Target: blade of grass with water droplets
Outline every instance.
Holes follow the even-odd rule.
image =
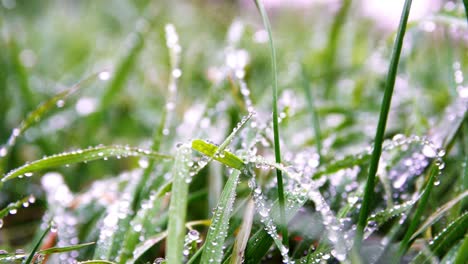
[[[168,236],[166,240],[166,256],[168,263],[172,263],[177,264],[182,263],[183,256],[182,253],[184,245],[185,227],[188,192],[189,183],[188,178],[191,177],[189,174],[191,155],[191,151],[190,147],[186,145],[183,145],[178,148],[173,167],[172,174],[173,181],[171,193],[171,198],[169,208],[168,231]]]
[[[197,151],[209,157],[218,161],[227,166],[238,170],[242,170],[245,166],[244,162],[238,157],[230,152],[224,150],[220,151],[220,147],[217,146],[199,139],[197,139],[192,141],[192,148]]]
[[[365,189],[357,226],[355,240],[355,246],[358,250],[360,247],[364,229],[367,223],[367,219],[370,211],[370,204],[374,199],[374,191],[375,179],[381,154],[387,120],[394,88],[397,72],[399,60],[401,52],[408,19],[411,6],[412,0],[405,0],[399,26],[392,53],[386,81],[384,94],[381,107],[379,120],[374,141],[374,145]]]
[[[27,115],[25,119],[20,123],[19,127],[14,129],[8,139],[6,144],[0,147],[0,173],[2,172],[3,168],[4,157],[8,154],[10,150],[15,144],[18,137],[20,136],[33,125],[41,121],[46,115],[48,113],[55,109],[59,101],[66,100],[69,96],[73,94],[83,86],[95,80],[98,75],[96,73],[91,75],[80,81],[71,87],[54,95],[54,96],[38,106],[37,108]]]
[[[410,221],[410,225],[406,232],[404,237],[400,245],[399,252],[399,257],[403,256],[411,244],[411,238],[416,230],[422,217],[423,213],[426,208],[427,203],[434,185],[434,182],[439,172],[435,165],[431,167],[429,178],[423,190],[422,196],[418,203],[414,217]]]
[[[120,192],[118,200],[114,202],[107,207],[106,214],[102,220],[102,224],[99,229],[99,236],[94,253],[94,258],[99,259],[115,260],[122,245],[126,232],[129,227],[130,221],[133,216],[133,211],[131,207],[132,196],[135,190],[138,178],[137,171],[135,171],[133,175],[130,175],[130,179]]]
[[[254,0],[261,17],[262,17],[263,23],[268,33],[268,37],[271,54],[272,73],[273,79],[273,89],[272,93],[273,97],[273,104],[272,108],[273,112],[273,127],[274,141],[275,159],[276,163],[281,163],[280,139],[279,138],[278,112],[277,101],[278,101],[277,94],[278,85],[277,74],[277,68],[276,53],[273,41],[272,33],[270,23],[268,17],[261,0]],[[278,193],[278,197],[281,210],[281,230],[283,238],[283,245],[288,246],[289,242],[288,235],[287,224],[285,212],[285,199],[283,182],[282,173],[280,170],[276,170],[277,177]]]
[[[0,211],[0,220],[9,214],[10,211],[19,209],[20,208],[27,204],[31,203],[31,202],[36,199],[32,196],[29,196],[15,202],[9,204],[4,208],[1,210]]]
[[[158,234],[147,239],[141,244],[136,247],[133,253],[133,258],[127,261],[127,263],[131,264],[136,263],[140,263],[136,261],[138,261],[140,257],[141,257],[149,250],[155,245],[160,242],[167,237],[167,232],[165,231]]]
[[[410,241],[414,239],[426,229],[430,226],[432,225],[440,219],[443,215],[446,212],[450,209],[456,204],[462,200],[467,196],[468,196],[468,191],[465,191],[454,198],[442,206],[437,209],[432,215],[427,218],[425,222],[421,225],[420,226],[418,230],[414,232],[415,233],[411,236]]]
[[[125,263],[133,260],[137,258],[134,255],[135,249],[138,245],[141,240],[140,237],[146,237],[152,234],[151,230],[157,228],[153,225],[154,220],[162,217],[161,211],[165,208],[167,203],[164,201],[163,196],[165,192],[160,191],[165,189],[165,185],[160,188],[160,190],[155,193],[150,195],[148,199],[141,204],[141,209],[137,212],[135,216],[130,223],[128,230],[126,232],[125,236],[119,255],[119,263]]]
[[[42,243],[42,242],[51,229],[52,227],[52,223],[49,223],[49,224],[46,229],[38,240],[35,244],[28,257],[25,261],[24,264],[28,264],[32,263],[34,257],[39,248]]]
[[[234,170],[225,185],[218,203],[218,205],[213,214],[212,221],[205,242],[205,247],[202,254],[201,263],[221,263],[223,256],[223,252],[224,244],[228,229],[230,216],[233,208],[236,194],[236,188],[239,181],[240,170]]]
[[[78,150],[57,154],[43,158],[24,165],[7,173],[1,180],[3,182],[13,179],[21,175],[35,172],[41,170],[64,165],[101,159],[105,159],[111,157],[124,157],[129,156],[146,157],[154,159],[171,159],[171,156],[158,153],[148,150],[116,145],[114,146],[100,146],[82,150]]]
[[[46,255],[51,254],[59,253],[68,252],[80,249],[95,244],[95,242],[88,242],[90,243],[86,243],[68,246],[60,247],[55,247],[49,248],[42,250],[41,249],[38,253]]]

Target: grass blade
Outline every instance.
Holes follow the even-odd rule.
[[[274,137],[275,159],[276,163],[281,163],[280,139],[279,138],[278,112],[277,101],[278,100],[277,95],[278,84],[277,75],[277,69],[276,52],[274,46],[271,28],[268,16],[261,1],[262,0],[254,0],[258,10],[262,18],[264,26],[268,33],[268,37],[271,54],[271,58],[273,81],[273,89],[272,93],[273,97],[273,104],[272,108],[273,112],[273,129]],[[284,191],[282,173],[280,170],[276,170],[277,177],[278,191],[278,196],[280,208],[281,230],[283,238],[283,243],[287,248],[289,244],[287,225],[286,217],[285,212],[285,208],[284,200],[285,202]]]
[[[439,172],[435,165],[431,170],[429,178],[427,182],[420,200],[419,201],[415,214],[410,224],[400,245],[399,256],[403,256],[403,255],[407,250],[410,245],[411,238],[419,224],[419,222],[425,209],[434,184],[436,178]]]
[[[94,147],[82,150],[79,150],[57,154],[40,159],[24,165],[7,173],[1,180],[2,183],[23,175],[29,176],[34,172],[41,170],[73,163],[85,162],[112,157],[124,157],[131,156],[146,157],[156,159],[171,159],[171,156],[165,155],[148,150],[117,145],[113,146],[102,146]]]
[[[71,87],[65,90],[58,93],[48,100],[41,104],[34,110],[27,115],[25,119],[21,122],[19,126],[13,130],[7,141],[7,143],[0,147],[0,173],[3,169],[3,165],[2,163],[7,155],[11,149],[15,144],[19,136],[20,136],[32,126],[37,123],[38,123],[50,112],[57,107],[59,101],[63,101],[73,94],[83,86],[97,79],[98,74],[96,73],[91,75],[80,81]]]
[[[30,203],[35,201],[35,200],[34,196],[29,196],[15,202],[9,204],[4,208],[1,210],[0,211],[0,221],[2,221],[2,217],[3,218],[8,215],[10,211],[19,209],[20,208],[27,204],[29,205]]]
[[[463,241],[463,242],[458,251],[455,260],[455,264],[463,264],[468,262],[468,239],[466,235]]]
[[[412,0],[405,0],[405,2],[396,38],[393,49],[389,68],[385,85],[385,90],[380,112],[380,116],[374,141],[374,146],[370,164],[368,176],[365,188],[364,196],[360,212],[356,231],[355,242],[356,248],[359,250],[363,234],[363,231],[366,225],[370,209],[370,204],[374,199],[374,191],[375,179],[381,154],[382,150],[382,145],[389,111],[396,78],[398,65],[401,52]]]
[[[465,15],[468,23],[468,0],[463,0],[463,4],[465,9]]]
[[[89,242],[91,243],[86,243],[69,246],[61,247],[54,247],[42,250],[39,251],[40,254],[48,255],[49,254],[60,253],[72,251],[80,249],[91,245],[95,244],[95,242]]]
[[[217,146],[199,139],[197,139],[192,141],[192,148],[197,151],[209,157],[218,161],[227,166],[238,170],[242,170],[245,166],[244,161],[232,153],[228,151],[222,150],[224,151],[219,151],[220,147]]]
[[[42,242],[51,229],[53,224],[54,223],[49,223],[49,224],[46,229],[38,240],[35,244],[27,259],[25,260],[24,264],[28,264],[32,263],[33,259],[35,255],[42,243]]]
[[[444,205],[437,209],[437,211],[427,218],[425,222],[420,226],[418,230],[414,232],[415,233],[411,236],[410,241],[414,239],[426,229],[433,224],[439,220],[443,215],[443,214],[449,210],[456,204],[462,200],[468,195],[468,191],[465,191],[459,195],[448,202]]]
[[[184,245],[186,212],[187,206],[188,190],[190,179],[189,170],[190,168],[189,163],[191,159],[191,151],[188,145],[183,145],[178,148],[172,172],[173,183],[172,188],[170,205],[169,205],[168,236],[166,242],[166,254],[167,262],[177,264],[182,263],[183,256],[182,253]]]
[[[201,263],[222,263],[224,243],[229,225],[229,221],[236,195],[236,189],[239,179],[240,171],[234,170],[226,183],[222,193],[217,207],[214,212],[211,224],[205,242],[206,245],[203,251],[201,259]]]
[[[315,135],[315,140],[317,151],[320,157],[321,160],[322,158],[322,138],[320,126],[320,122],[315,105],[314,99],[310,90],[309,83],[305,70],[305,66],[303,64],[302,69],[302,83],[303,89],[305,93],[308,106],[310,114],[311,114],[312,123]]]

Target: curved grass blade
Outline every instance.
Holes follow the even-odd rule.
[[[400,257],[404,255],[410,245],[411,238],[419,224],[419,222],[425,209],[433,187],[434,186],[434,182],[439,172],[435,165],[433,166],[430,172],[429,178],[427,182],[420,200],[419,200],[417,208],[414,216],[410,223],[410,225],[406,232],[404,237],[400,245],[399,254]]]
[[[15,202],[9,204],[4,208],[1,210],[0,211],[0,220],[9,214],[10,211],[19,209],[20,208],[35,201],[35,197],[31,195]]]
[[[273,114],[273,127],[274,139],[275,159],[276,163],[281,163],[280,139],[279,138],[278,111],[277,103],[278,99],[277,91],[278,89],[276,52],[274,46],[271,28],[268,16],[261,1],[262,0],[254,0],[258,10],[262,18],[264,26],[268,33],[268,37],[271,54],[271,60],[273,80],[273,89],[272,93],[273,97],[273,104],[272,108]],[[282,174],[281,170],[276,170],[277,177],[278,191],[278,196],[280,208],[281,228],[283,239],[283,243],[287,248],[289,243],[287,225],[286,217],[285,212],[285,198]]]
[[[73,163],[85,162],[112,157],[127,157],[129,156],[146,157],[154,159],[169,159],[173,158],[170,156],[143,149],[116,145],[114,146],[99,146],[81,150],[79,150],[57,154],[40,159],[24,165],[7,173],[1,180],[2,183],[23,175],[30,176],[31,173],[41,170]]]
[[[39,248],[42,243],[42,242],[51,229],[53,224],[54,223],[49,223],[49,224],[46,229],[38,240],[35,244],[31,252],[28,257],[25,261],[24,264],[28,264],[32,263],[34,257]]]
[[[411,236],[410,241],[414,239],[426,229],[433,224],[439,220],[443,215],[443,214],[449,210],[456,204],[462,200],[467,196],[468,196],[468,191],[465,191],[445,204],[439,208],[432,215],[428,217],[424,223],[420,226],[418,230],[414,232],[415,233]]]
[[[130,259],[135,259],[134,256],[135,249],[140,241],[140,237],[144,235],[145,237],[148,236],[148,231],[154,229],[155,227],[152,223],[154,220],[161,217],[161,211],[166,207],[163,199],[162,199],[165,192],[156,192],[158,193],[151,194],[148,199],[142,203],[141,208],[136,214],[134,218],[131,221],[128,229],[126,232],[124,240],[122,243],[122,247],[119,254],[119,263],[126,263]],[[166,189],[163,185],[161,189]]]
[[[199,139],[197,139],[192,141],[192,148],[197,151],[205,155],[222,163],[227,166],[238,170],[242,170],[245,166],[244,161],[232,153],[224,150],[219,152],[220,147],[217,146]]]
[[[190,168],[189,164],[191,159],[191,151],[190,147],[186,145],[183,145],[178,148],[173,167],[172,174],[173,181],[169,209],[168,230],[167,228],[168,236],[166,242],[166,256],[168,263],[172,263],[177,264],[182,263],[183,256],[182,253],[184,245],[185,229],[186,213],[188,193],[188,189],[190,180],[189,170]]]
[[[374,191],[375,179],[381,154],[384,135],[394,87],[396,78],[399,60],[401,52],[408,19],[411,6],[412,0],[405,0],[405,2],[396,38],[393,49],[385,86],[385,90],[380,112],[379,120],[374,141],[374,146],[367,180],[362,204],[357,225],[355,240],[355,245],[358,250],[360,247],[364,229],[367,223],[367,219],[370,211],[370,204],[373,199],[374,201]]]
[[[15,144],[18,137],[20,136],[33,125],[41,121],[46,115],[48,113],[57,107],[58,102],[66,100],[67,98],[78,90],[83,86],[97,79],[98,73],[94,73],[67,89],[58,93],[51,98],[40,105],[34,110],[30,113],[27,116],[20,124],[17,128],[13,129],[13,130],[6,143],[2,146],[0,146],[0,172],[3,166],[1,163],[2,159],[8,154],[10,150]]]
[[[435,236],[433,240],[428,244],[433,254],[439,257],[443,256],[444,253],[449,251],[449,249],[459,241],[465,237],[466,239],[466,235],[468,227],[468,213],[465,213],[457,218],[446,226],[440,233]],[[413,259],[412,263],[423,263],[427,257],[421,253]],[[466,252],[462,253],[466,255]]]
[[[54,247],[42,250],[41,249],[38,253],[46,255],[51,254],[67,252],[76,250],[92,245],[96,243],[94,242],[88,242],[90,243],[86,243],[68,246],[62,247]]]
[[[163,232],[158,234],[147,239],[147,240],[137,247],[135,249],[133,253],[133,258],[128,261],[130,264],[137,263],[136,261],[145,253],[155,245],[160,242],[167,237],[167,232]]]
[[[221,263],[223,256],[223,252],[224,244],[228,229],[230,216],[233,208],[236,194],[236,189],[239,179],[240,171],[234,170],[226,183],[219,200],[218,205],[214,212],[211,224],[205,241],[206,246],[203,251],[201,259],[201,263]]]
[[[409,201],[407,202],[402,204],[396,205],[388,209],[386,209],[370,216],[369,216],[368,220],[369,222],[373,221],[374,222],[379,226],[383,224],[393,218],[402,214],[406,212],[412,208],[416,201]]]

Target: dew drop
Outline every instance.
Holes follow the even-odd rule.
[[[12,209],[8,211],[10,212],[9,213],[12,215],[16,214],[17,213],[17,209]]]
[[[105,81],[110,79],[111,75],[109,71],[103,71],[101,72],[100,72],[98,76],[100,80],[101,80]]]

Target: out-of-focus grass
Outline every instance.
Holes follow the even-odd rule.
[[[0,6],[0,170],[3,175],[19,167],[30,168],[41,165],[32,177],[16,178],[5,182],[0,192],[0,209],[6,208],[0,226],[0,248],[12,253],[17,249],[26,249],[16,255],[26,257],[32,252],[42,252],[34,246],[50,220],[55,219],[59,231],[46,234],[40,247],[63,247],[90,242],[98,244],[48,256],[48,262],[54,263],[64,256],[71,259],[122,262],[117,255],[133,264],[168,256],[171,261],[196,261],[213,257],[204,243],[224,242],[224,246],[212,245],[223,256],[216,256],[217,263],[230,261],[240,246],[234,246],[239,228],[251,235],[241,234],[247,263],[263,260],[279,262],[281,242],[263,229],[267,222],[280,226],[287,220],[290,249],[286,254],[300,263],[317,260],[341,259],[341,249],[350,255],[352,236],[361,204],[380,107],[395,31],[362,16],[360,1],[343,1],[341,7],[323,2],[300,8],[267,6],[266,13],[270,17],[277,62],[277,98],[272,99],[271,60],[267,33],[252,1],[112,1],[24,1],[4,0]],[[466,189],[466,128],[465,123],[468,52],[465,1],[446,4],[438,11],[408,25],[395,82],[395,90],[385,131],[382,156],[376,169],[375,198],[367,205],[371,216],[365,221],[361,256],[364,260],[381,259],[401,248],[405,258],[418,260],[434,258],[463,261],[463,234],[466,230],[466,199],[455,202]],[[425,177],[431,161],[440,163],[442,155],[445,166],[440,176],[430,178],[434,185],[430,195],[424,195]],[[174,64],[173,50],[168,49],[165,27],[171,23],[177,29],[181,60]],[[274,168],[283,170],[286,217],[279,223],[278,188]],[[154,159],[157,152],[175,156],[178,144],[191,142],[194,151],[187,149],[183,161]],[[418,229],[415,223],[429,217],[446,204],[454,204],[415,237],[410,236]],[[226,138],[247,113],[250,100],[256,113],[235,136]],[[95,72],[98,80],[82,84],[79,89],[63,97],[53,97]],[[256,198],[254,221],[242,218],[250,194]],[[275,141],[271,105],[277,103],[279,139]],[[216,197],[210,182],[228,183],[221,197]],[[92,159],[76,150],[98,145]],[[70,159],[40,160],[45,156],[66,152]],[[39,115],[27,115],[42,103],[49,102]],[[213,226],[183,227],[186,222],[209,223]],[[190,182],[172,176],[180,172],[191,174]],[[14,143],[7,145],[15,127],[21,130]],[[219,161],[223,169],[200,169]],[[220,202],[213,214],[207,199]],[[172,189],[183,194],[182,200],[170,195]],[[275,154],[281,154],[283,164],[274,164]],[[227,177],[240,173],[238,184]],[[425,207],[414,202],[422,194]],[[371,247],[374,240],[384,243],[380,248]],[[216,143],[227,142],[219,148],[206,140]],[[172,85],[177,85],[177,93],[170,93]],[[123,230],[112,230],[113,224]],[[281,150],[273,148],[280,143]]]

